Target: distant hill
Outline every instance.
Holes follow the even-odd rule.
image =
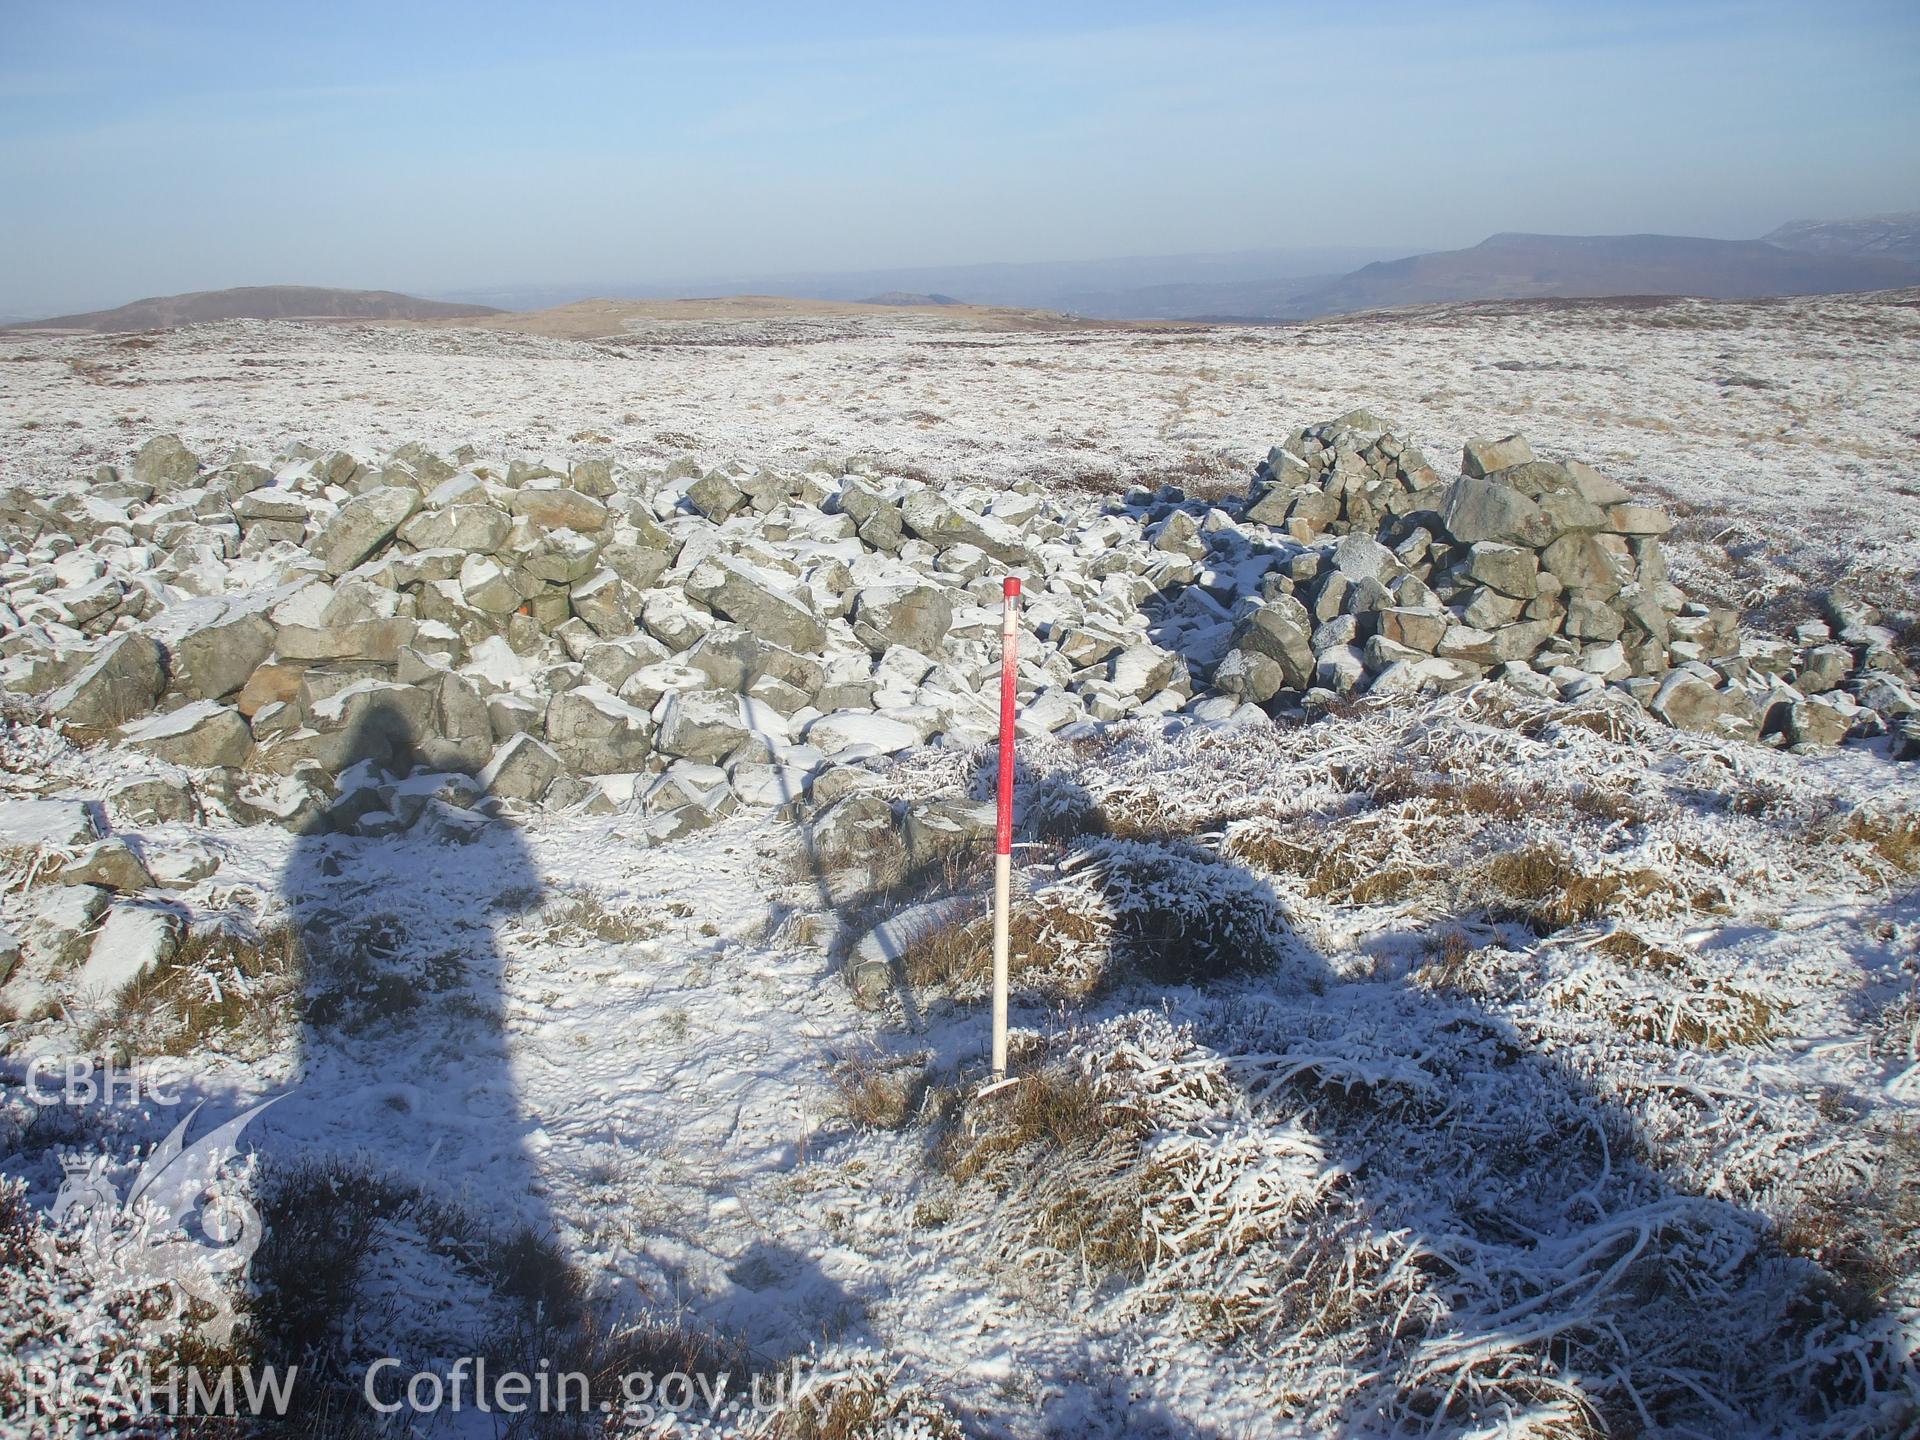
[[[916,304],[953,298],[961,304],[1068,312],[1089,318],[1131,319],[1193,314],[1179,293],[1193,285],[1210,306],[1224,295],[1246,298],[1221,287],[1257,286],[1259,304],[1301,277],[1317,277],[1317,283],[1371,260],[1393,258],[1419,246],[1407,242],[1393,246],[1330,246],[1238,252],[1123,257],[1077,261],[1002,262],[835,272],[720,273],[682,283],[636,283],[614,279],[570,286],[514,286],[434,292],[446,298],[526,311],[553,308],[592,298],[632,300],[696,299],[724,295],[772,295],[840,302],[872,303],[894,293],[913,297]]]
[[[731,319],[791,317],[802,312],[767,308],[769,296],[829,305],[878,306],[972,316],[981,323],[1051,326],[1073,317],[1090,321],[1289,321],[1382,308],[1460,301],[1676,296],[1737,299],[1901,288],[1920,285],[1920,211],[1843,220],[1790,222],[1755,240],[1725,240],[1654,234],[1585,236],[1501,233],[1468,248],[1392,257],[1393,250],[1342,247],[798,274],[705,282],[698,287],[649,285],[594,287],[538,287],[450,292],[449,300],[429,300],[396,293],[293,286],[249,287],[141,300],[116,309],[6,324],[0,328],[115,332],[239,318],[454,322],[511,316],[500,328],[518,329],[521,314],[539,312],[531,327],[544,334],[548,325],[595,335],[622,304],[635,304],[625,320],[648,327],[720,305]]]
[[[895,290],[891,290],[859,300],[855,303],[886,306],[949,306],[963,303],[951,296],[939,293],[920,293]]]
[[[1761,238],[1766,244],[1807,254],[1826,255],[1882,256],[1920,263],[1920,212],[1906,212],[1844,221],[1792,221]]]
[[[1662,235],[1580,236],[1499,233],[1468,249],[1430,253],[1371,264],[1291,298],[1273,318],[1293,318],[1417,304],[1472,300],[1670,295],[1733,298],[1875,290],[1920,284],[1920,262],[1891,251],[1828,249],[1823,226],[1804,228],[1802,236],[1824,248],[1807,250],[1765,240],[1733,241]]]
[[[11,328],[75,330],[108,333],[162,328],[233,319],[417,320],[483,316],[504,313],[488,306],[425,300],[395,292],[296,286],[246,287],[144,299],[112,309],[17,323]]]
[[[578,340],[620,338],[657,342],[686,337],[711,341],[730,333],[747,340],[768,334],[853,333],[865,327],[889,328],[908,317],[941,329],[1011,332],[1082,331],[1153,322],[1108,322],[1029,308],[975,305],[957,301],[902,302],[886,306],[870,302],[759,295],[727,295],[676,299],[594,299],[488,317],[427,321],[433,328],[484,329]]]

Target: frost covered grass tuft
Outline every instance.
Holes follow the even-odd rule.
[[[901,1366],[866,1358],[837,1368],[837,1372],[813,1379],[808,1393],[768,1419],[758,1433],[759,1440],[962,1440],[967,1433],[944,1403],[924,1386],[901,1377]]]
[[[1865,847],[1895,872],[1909,876],[1920,871],[1920,815],[1904,812],[1886,813],[1858,810],[1824,831],[1820,837],[1830,843]]]
[[[1008,1259],[1017,1248],[1090,1270],[1139,1272],[1147,1253],[1140,1198],[1140,1144],[1150,1121],[1110,1077],[1093,1071],[1085,1051],[1021,1067],[1008,1087],[968,1103],[948,1116],[934,1152],[936,1165],[955,1183],[980,1185],[996,1194],[997,1245]]]
[[[839,1096],[841,1110],[854,1125],[869,1129],[898,1130],[910,1123],[921,1111],[930,1087],[928,1055],[886,1056],[876,1052],[864,1052],[840,1061],[834,1068],[832,1079]]]
[[[449,990],[465,975],[465,958],[457,949],[422,938],[404,915],[384,911],[353,914],[313,910],[301,915],[299,926],[308,959],[302,982],[304,1019],[311,1025],[359,1033],[397,1019],[421,1007],[431,995]]]
[[[574,936],[585,936],[607,944],[630,944],[657,936],[664,927],[659,917],[633,905],[617,903],[590,889],[551,895],[540,906],[533,920],[549,943],[563,943]]]
[[[112,1011],[92,1025],[84,1043],[125,1055],[182,1057],[197,1053],[258,1054],[289,1037],[297,1023],[304,956],[298,933],[285,922],[247,931],[216,924],[193,928],[167,964],[141,976],[118,995]]]
[[[1128,983],[1191,985],[1274,965],[1288,942],[1286,921],[1263,882],[1199,847],[1180,843],[1098,838],[1067,851],[1048,873],[1031,867],[1024,874],[1028,889],[1010,920],[1010,976],[1028,994],[1083,1001],[1105,990]],[[938,987],[957,1000],[978,1000],[991,984],[991,913],[978,896],[910,937],[902,959],[905,976],[915,987]]]
[[[1920,1135],[1901,1129],[1890,1136],[1870,1171],[1831,1193],[1810,1196],[1786,1217],[1779,1235],[1784,1250],[1817,1263],[1824,1277],[1824,1296],[1854,1322],[1870,1324],[1895,1293],[1920,1267]]]

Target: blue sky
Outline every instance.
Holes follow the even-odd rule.
[[[1781,221],[1920,207],[1920,6],[1908,3],[1203,5],[755,6],[0,2],[0,312],[26,313],[234,283],[317,283],[437,291],[494,284],[653,281],[786,271],[1336,245],[1453,246],[1502,230],[1758,235]]]

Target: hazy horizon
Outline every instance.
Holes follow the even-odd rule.
[[[1754,238],[1787,221],[1888,213],[1920,205],[1920,19],[1909,7],[1861,0],[1809,14],[1789,4],[1563,5],[1374,6],[1358,17],[1207,5],[1166,23],[1138,4],[973,8],[964,19],[919,20],[849,5],[805,14],[748,7],[718,22],[599,6],[557,7],[529,17],[497,6],[337,7],[304,16],[224,3],[180,13],[127,5],[16,4],[0,12],[1,314],[41,315],[242,284],[317,284],[437,295],[511,289],[684,288],[722,279],[1341,249],[1384,255],[1471,245],[1498,231]]]

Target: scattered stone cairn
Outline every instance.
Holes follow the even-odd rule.
[[[1280,530],[1299,547],[1260,580],[1257,598],[1247,600],[1213,683],[1222,692],[1261,704],[1288,690],[1383,694],[1454,689],[1493,677],[1529,695],[1575,700],[1613,683],[1677,727],[1751,739],[1778,732],[1792,742],[1836,743],[1861,723],[1857,704],[1834,693],[1862,658],[1821,625],[1804,628],[1805,654],[1786,644],[1741,638],[1734,611],[1691,604],[1669,577],[1661,543],[1672,522],[1659,508],[1636,503],[1624,487],[1585,463],[1540,461],[1520,435],[1466,445],[1460,477],[1448,483],[1381,422],[1363,411],[1296,432],[1269,453],[1253,483],[1245,518]],[[1841,620],[1863,651],[1875,645],[1856,615]]]
[[[588,457],[566,472],[404,446],[378,464],[297,447],[266,463],[245,454],[209,467],[172,436],[149,440],[125,471],[103,466],[84,490],[46,501],[13,490],[0,504],[0,685],[35,696],[47,718],[150,757],[153,771],[109,798],[131,817],[190,818],[212,808],[233,820],[384,834],[430,821],[454,837],[504,805],[633,814],[641,843],[684,835],[744,806],[812,807],[817,841],[840,845],[894,819],[865,761],[931,742],[970,747],[995,735],[1000,576],[1013,569],[1029,579],[1019,718],[1024,733],[1090,734],[1107,722],[1183,714],[1197,724],[1240,724],[1358,694],[1413,696],[1494,680],[1530,696],[1574,701],[1611,687],[1678,727],[1778,743],[1828,743],[1912,724],[1911,678],[1874,613],[1841,595],[1791,642],[1741,635],[1732,612],[1692,604],[1669,579],[1660,543],[1670,520],[1585,464],[1538,460],[1520,436],[1467,444],[1460,477],[1448,481],[1374,416],[1359,412],[1294,432],[1260,465],[1244,502],[1193,502],[1174,487],[1130,490],[1119,504],[1048,496],[1038,485],[929,487],[859,460],[795,473],[737,465],[702,472],[686,458],[646,473]],[[992,820],[985,808],[950,801],[908,827],[930,848],[976,837]]]

